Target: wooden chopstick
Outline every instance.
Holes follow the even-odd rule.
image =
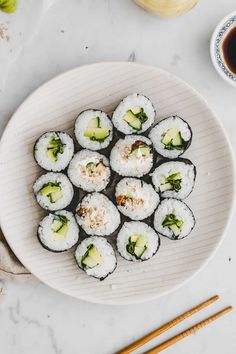
[[[201,310],[214,302],[219,299],[218,295],[212,297],[193,308],[184,313],[160,327],[129,345],[116,353],[117,354],[126,354],[130,353],[136,349],[143,345],[152,339],[158,336],[169,329]]]
[[[173,337],[164,342],[148,351],[144,354],[155,354],[160,352],[184,338],[194,333],[210,323],[214,321],[223,315],[227,313],[233,309],[232,306],[230,306],[220,311],[200,322],[184,331]]]

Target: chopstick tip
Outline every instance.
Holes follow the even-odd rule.
[[[220,297],[218,294],[214,296],[211,298],[215,300],[215,301],[219,299]]]

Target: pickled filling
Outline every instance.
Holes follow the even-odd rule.
[[[144,202],[145,201],[141,198],[135,198],[128,194],[124,195],[120,195],[116,197],[116,202],[118,206],[128,206],[132,207],[143,206]]]
[[[93,177],[100,176],[105,172],[106,168],[106,166],[104,165],[102,160],[100,160],[96,162],[88,162],[86,165],[86,174],[90,176],[88,177]]]
[[[152,151],[152,148],[144,142],[140,140],[137,140],[136,142],[132,144],[130,154],[129,152],[129,157],[149,157]]]

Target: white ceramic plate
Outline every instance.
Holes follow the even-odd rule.
[[[8,242],[17,256],[28,269],[43,282],[62,292],[87,301],[110,304],[123,304],[140,302],[152,299],[172,290],[194,275],[211,257],[221,240],[231,213],[234,194],[234,170],[232,154],[225,134],[217,119],[205,101],[188,85],[167,72],[151,67],[130,63],[101,63],[78,68],[63,74],[48,82],[32,94],[19,108],[10,121],[2,138],[0,154],[1,172],[0,195],[1,225]],[[123,97],[134,92],[140,92],[149,97],[156,107],[158,120],[170,115],[177,114],[183,117],[193,129],[193,143],[184,156],[191,159],[197,167],[197,177],[195,189],[186,201],[194,212],[197,222],[196,226],[190,237],[179,241],[173,241],[162,237],[160,250],[151,260],[141,263],[128,262],[118,257],[118,269],[103,282],[90,278],[76,266],[72,252],[59,254],[51,253],[41,247],[36,236],[37,225],[41,217],[45,214],[36,203],[32,190],[32,183],[42,172],[35,162],[32,153],[34,142],[39,135],[48,130],[64,130],[72,134],[75,118],[80,111],[93,107],[111,112]]]

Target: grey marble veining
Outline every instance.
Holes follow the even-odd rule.
[[[45,81],[64,71],[79,65],[101,61],[118,60],[140,62],[163,68],[181,77],[198,90],[217,113],[227,131],[233,146],[236,146],[236,110],[235,105],[236,89],[229,86],[217,75],[211,63],[209,53],[209,40],[214,27],[223,16],[235,9],[235,0],[216,2],[209,0],[201,1],[197,7],[185,16],[171,20],[161,19],[150,15],[139,8],[130,0],[48,0],[19,0],[19,8],[17,12],[9,16],[0,12],[0,23],[6,23],[10,40],[0,39],[1,64],[0,69],[0,127],[2,131],[13,112],[30,93]],[[148,303],[130,306],[105,306],[86,303],[63,295],[39,283],[30,282],[22,283],[5,282],[0,293],[0,332],[1,354],[110,354],[159,325],[208,297],[217,293],[221,294],[221,301],[213,306],[163,335],[161,339],[165,339],[226,305],[236,305],[236,285],[235,281],[236,261],[235,251],[236,247],[235,229],[236,224],[235,217],[228,231],[226,239],[208,266],[193,279],[172,294]],[[221,354],[236,354],[236,315],[232,313],[166,351],[170,354]],[[157,343],[160,339],[146,345],[146,349]],[[137,352],[143,353],[144,349]]]

